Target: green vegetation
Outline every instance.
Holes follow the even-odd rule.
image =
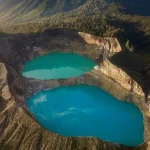
[[[134,48],[128,39],[126,43],[126,47],[130,52],[134,52]]]
[[[59,0],[6,0],[2,0],[0,7],[0,31],[6,33],[12,33],[14,34],[19,33],[28,34],[40,32],[52,28],[69,28],[74,29],[96,35],[101,36],[107,36],[116,37],[121,41],[122,47],[131,51],[140,52],[150,51],[150,9],[146,9],[150,4],[149,0],[141,1],[143,0],[127,0],[124,2],[120,0],[67,0],[63,1]],[[126,40],[130,40],[130,44],[126,45]]]
[[[128,13],[136,15],[146,16],[150,16],[150,9],[149,11],[150,5],[150,1],[148,0],[108,0],[106,1],[113,2],[118,2],[124,7],[124,11],[126,11]]]

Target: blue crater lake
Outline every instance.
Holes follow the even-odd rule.
[[[94,66],[96,65],[93,60],[90,59],[80,55],[72,53],[55,53],[57,52],[38,57],[32,60],[27,62],[24,67],[23,74],[23,76],[30,78],[40,79],[44,80],[45,79],[56,79],[60,78],[65,79],[65,78],[79,76],[93,69]]]
[[[72,137],[78,136],[87,137],[89,136],[96,137],[109,142],[113,142],[130,146],[135,146],[140,144],[144,142],[144,133],[143,116],[140,110],[137,106],[132,103],[127,102],[123,102],[118,100],[106,92],[97,87],[85,85],[78,85],[74,86],[64,86],[54,89],[40,92],[35,95],[27,101],[27,105],[29,110],[35,117],[41,125],[48,130],[59,134],[63,136],[74,136]]]

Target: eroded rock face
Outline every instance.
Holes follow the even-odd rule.
[[[89,44],[94,44],[99,46],[100,47],[102,60],[103,62],[106,58],[107,59],[111,57],[122,50],[122,49],[117,39],[115,38],[109,38],[105,37],[105,38],[95,36],[81,32],[79,32],[79,35],[82,36],[85,41]]]
[[[144,97],[145,95],[142,89],[136,81],[135,81],[121,69],[114,65],[108,60],[105,61],[100,64],[100,67],[97,68],[97,70],[103,73],[107,76],[111,78],[117,82],[123,87],[132,92],[134,92]]]
[[[0,97],[5,100],[8,101],[11,97],[12,99],[12,94],[10,93],[8,84],[7,79],[7,73],[8,73],[4,64],[2,63],[0,63]]]
[[[48,150],[52,150],[56,149],[61,150],[114,150],[129,149],[123,146],[102,141],[95,138],[71,138],[63,137],[47,131],[40,126],[39,125],[34,118],[28,111],[26,107],[26,100],[41,90],[55,88],[64,85],[69,85],[86,84],[100,87],[107,91],[109,91],[112,95],[121,100],[125,100],[133,102],[139,106],[144,116],[144,122],[145,132],[144,136],[146,144],[131,149],[148,150],[150,138],[150,117],[147,104],[145,103],[144,94],[141,87],[131,78],[126,73],[106,59],[111,57],[122,50],[116,38],[102,38],[83,33],[63,29],[54,29],[56,30],[51,30],[39,35],[31,35],[16,37],[3,38],[0,42],[0,60],[7,64],[6,66],[2,63],[0,63],[0,131],[0,145],[2,150],[10,149],[11,150],[35,150],[39,149]],[[46,80],[44,81],[32,79],[28,79],[21,76],[21,71],[25,62],[37,56],[47,54],[55,51],[58,52],[62,51],[67,52],[79,53],[96,61],[98,66],[89,72],[80,77],[54,80]]]

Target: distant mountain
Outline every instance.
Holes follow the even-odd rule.
[[[2,0],[1,2],[0,9],[0,18],[2,18],[2,20],[21,20],[23,21],[30,20],[41,17],[45,15],[45,16],[49,14],[49,15],[53,14],[57,12],[58,13],[67,10],[67,5],[69,5],[65,0],[62,4],[60,0],[46,0],[48,1],[42,0],[9,0],[11,1],[5,0],[7,1]]]
[[[2,0],[1,3],[0,12],[4,11],[9,12],[14,15],[21,15],[26,14],[33,11],[33,12],[35,11],[41,15],[41,16],[55,14],[53,13],[65,12],[69,11],[81,6],[86,3],[87,0],[53,0],[5,0],[7,1]]]
[[[150,14],[150,1],[148,0],[0,0],[0,16],[1,20],[15,20],[26,21],[35,19],[43,17],[47,17],[55,14],[68,12],[71,13],[75,13],[73,14],[79,13],[87,15],[91,15],[100,13],[106,13],[104,14],[111,13],[117,13],[122,12],[131,14],[149,16]]]
[[[90,0],[1,0],[0,5],[0,18],[2,18],[2,20],[11,20],[15,19],[16,20],[20,20],[25,21],[39,18],[53,15],[59,13],[61,13],[68,12],[81,7],[84,5],[86,5],[87,2],[90,2]]]
[[[123,7],[125,12],[131,14],[137,15],[150,16],[150,8],[149,10],[150,6],[150,0],[107,0],[107,2],[113,2],[120,3]]]
[[[9,21],[7,20],[23,22],[50,16],[62,13],[67,13],[75,15],[93,15],[98,14],[125,13],[148,16],[150,15],[150,1],[148,0],[0,0],[0,19],[3,21]]]

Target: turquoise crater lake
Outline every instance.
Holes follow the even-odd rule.
[[[55,52],[47,55],[36,57],[36,58],[32,60],[27,62],[24,67],[23,73],[23,77],[24,76],[28,78],[43,79],[41,80],[50,79],[56,79],[60,78],[65,79],[65,78],[79,76],[93,69],[96,64],[95,64],[93,60],[90,59],[80,55],[72,53],[57,53]]]
[[[35,117],[41,125],[48,130],[59,134],[63,136],[74,136],[72,137],[79,136],[86,137],[91,136],[96,137],[109,142],[113,142],[130,146],[135,146],[140,144],[144,142],[144,133],[143,116],[140,110],[137,106],[132,103],[127,102],[123,102],[118,100],[106,92],[97,87],[85,85],[78,85],[74,86],[64,86],[54,89],[40,92],[35,95],[27,101],[27,105],[29,110]]]

